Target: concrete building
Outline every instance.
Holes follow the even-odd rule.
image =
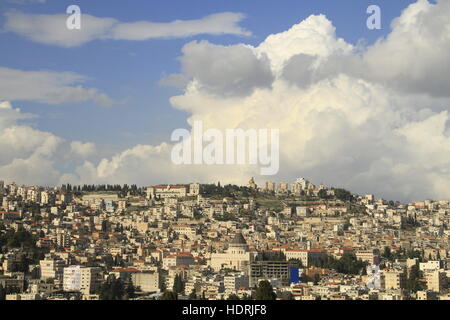
[[[378,265],[380,261],[380,253],[378,249],[375,249],[371,250],[360,250],[355,253],[357,259],[361,260],[370,264]]]
[[[285,251],[286,260],[299,260],[304,267],[309,267],[315,261],[325,258],[327,254],[325,250],[317,249],[303,250],[305,249],[293,249],[289,250]]]
[[[252,261],[249,266],[249,284],[250,288],[257,286],[258,282],[261,280],[276,281],[279,285],[286,286],[290,286],[290,267],[298,267],[298,264],[294,262],[282,261]]]
[[[224,283],[225,293],[231,294],[236,292],[241,288],[248,288],[249,286],[249,278],[247,275],[241,274],[232,274],[234,275],[229,275],[224,277]]]
[[[427,286],[428,290],[429,290],[440,293],[447,288],[447,276],[445,271],[443,270],[435,270],[431,271],[425,272],[425,278],[427,282]]]
[[[276,183],[271,181],[267,181],[265,187],[265,191],[268,192],[275,192],[276,188]]]
[[[160,282],[160,277],[159,272],[151,271],[145,271],[141,272],[136,272],[131,274],[131,280],[134,286],[140,289],[140,291],[144,292],[149,293],[159,292]]]
[[[278,184],[280,185],[279,186],[277,190],[277,193],[288,193],[289,191],[289,184],[286,182],[282,182]]]
[[[163,267],[164,269],[168,269],[171,267],[176,266],[187,265],[191,265],[195,263],[195,260],[191,253],[178,253],[176,254],[170,255],[164,258],[163,259]]]
[[[79,291],[85,294],[91,294],[95,293],[97,289],[100,285],[102,281],[102,272],[100,268],[94,267],[71,266],[64,268],[63,287],[64,291]]]
[[[397,290],[406,288],[406,280],[407,278],[405,270],[383,270],[382,274],[384,278],[385,290]]]
[[[62,280],[63,278],[64,269],[66,265],[65,261],[58,256],[57,256],[53,254],[47,254],[44,259],[40,261],[41,275],[41,279],[45,280],[48,279],[55,279]]]

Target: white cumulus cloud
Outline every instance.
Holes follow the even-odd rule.
[[[72,102],[92,101],[97,104],[104,106],[111,106],[114,102],[110,97],[94,88],[87,88],[81,85],[89,79],[76,73],[66,72],[38,71],[27,71],[8,68],[4,67],[0,67],[0,99],[11,101],[21,100],[34,101],[51,104],[58,104]]]

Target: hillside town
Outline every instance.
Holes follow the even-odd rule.
[[[450,276],[450,247],[449,243],[450,201],[425,201],[405,203],[376,199],[374,195],[355,195],[343,189],[315,185],[302,177],[291,183],[269,181],[259,187],[252,177],[246,186],[211,184],[165,185],[142,187],[123,185],[65,185],[53,188],[0,183],[0,300],[240,300],[260,299],[297,300],[449,300],[448,283]],[[269,290],[271,294],[263,296],[261,287]]]

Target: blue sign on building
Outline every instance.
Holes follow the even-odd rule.
[[[293,283],[299,283],[300,281],[300,279],[299,268],[293,267],[291,268],[290,269],[290,282]]]

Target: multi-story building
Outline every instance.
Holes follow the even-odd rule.
[[[384,280],[385,290],[397,290],[406,288],[406,281],[407,277],[406,274],[406,270],[402,269],[403,270],[397,270],[390,269],[386,270],[383,270],[382,273]]]
[[[251,288],[256,286],[260,280],[267,280],[272,281],[276,280],[280,285],[285,286],[290,286],[290,267],[298,267],[297,263],[290,261],[252,261],[249,266],[249,285]]]
[[[20,276],[11,277],[5,276],[0,276],[0,286],[1,286],[8,291],[13,292],[22,292],[24,288],[25,282],[23,274]]]
[[[48,191],[42,191],[40,195],[41,200],[41,204],[45,205],[50,203],[50,195]]]
[[[97,289],[100,285],[102,281],[102,273],[101,268],[95,267],[72,266],[64,268],[63,287],[65,291],[79,291],[85,294],[93,294]]]
[[[27,189],[27,200],[33,202],[40,202],[41,193],[39,189],[35,187],[34,187]]]
[[[173,254],[163,258],[163,267],[164,269],[168,269],[173,266],[187,265],[191,265],[195,263],[195,260],[191,253],[176,253],[178,254]]]
[[[265,190],[267,192],[275,192],[276,190],[276,183],[271,181],[267,181],[266,183]]]
[[[196,236],[197,232],[196,228],[194,226],[186,225],[174,225],[172,228],[174,232],[180,235],[183,235],[187,237],[192,239],[193,238]]]
[[[285,251],[285,255],[287,260],[299,260],[304,267],[309,267],[315,261],[317,261],[326,257],[327,253],[325,250],[317,249],[312,249],[308,250],[302,249],[291,249]]]
[[[160,284],[160,276],[159,272],[155,271],[144,271],[140,272],[135,272],[131,274],[131,280],[134,286],[138,288],[139,290],[143,292],[150,293],[159,292]]]
[[[70,239],[70,235],[66,233],[61,232],[56,235],[56,242],[58,246],[64,248],[69,247],[71,242]]]
[[[247,275],[241,274],[233,274],[224,277],[224,283],[225,293],[231,294],[236,292],[241,288],[247,288],[249,285],[249,278]]]
[[[63,278],[64,269],[66,265],[65,261],[59,257],[53,254],[47,254],[44,259],[40,261],[41,275],[41,279],[45,280],[48,279],[55,279],[62,280]]]
[[[361,260],[370,264],[378,265],[380,261],[380,253],[378,249],[374,249],[370,250],[360,250],[355,253],[357,259]]]
[[[425,273],[425,277],[427,284],[427,288],[432,291],[440,293],[441,292],[447,287],[447,275],[445,271],[443,270],[433,270]]]

